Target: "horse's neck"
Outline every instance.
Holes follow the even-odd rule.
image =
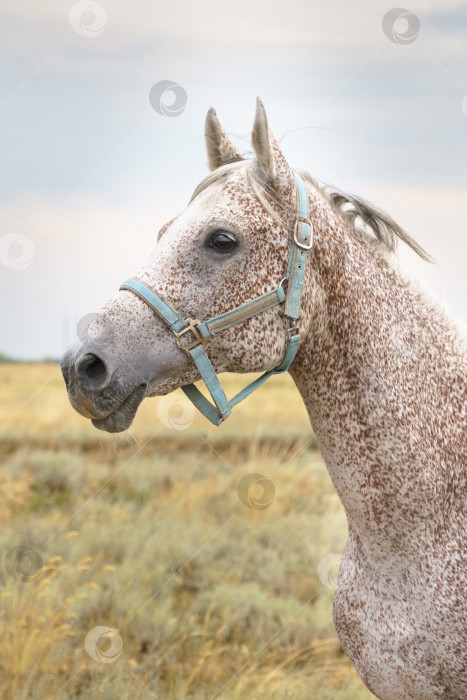
[[[408,538],[414,543],[421,529],[429,538],[444,527],[449,509],[464,508],[465,494],[465,359],[456,344],[455,334],[441,313],[431,307],[419,292],[364,243],[356,242],[349,249],[347,261],[333,268],[318,258],[313,263],[314,293],[310,295],[316,308],[307,310],[313,318],[310,332],[304,339],[291,373],[305,402],[326,465],[346,511],[350,527],[364,539],[371,541],[375,547],[406,547]]]

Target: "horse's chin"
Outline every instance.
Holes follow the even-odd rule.
[[[99,429],[111,433],[116,433],[125,431],[130,427],[134,419],[139,406],[146,394],[146,383],[136,387],[116,410],[104,418],[99,419],[95,418],[91,420],[92,424]]]

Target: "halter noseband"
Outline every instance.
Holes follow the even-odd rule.
[[[199,411],[215,425],[220,425],[230,414],[232,408],[242,401],[267,380],[270,376],[287,371],[295,357],[300,339],[297,324],[299,319],[301,295],[306,259],[306,253],[312,246],[312,226],[308,214],[308,199],[304,182],[298,174],[294,172],[298,194],[298,215],[294,223],[293,238],[286,274],[279,287],[237,307],[203,322],[189,318],[185,319],[181,316],[147,285],[135,279],[127,279],[119,289],[132,291],[153,309],[175,335],[177,346],[187,352],[195,363],[207,387],[214,403],[209,402],[194,384],[180,387]],[[291,320],[292,324],[288,331],[288,343],[282,360],[278,366],[264,373],[231,399],[227,399],[213,367],[204,349],[207,338],[284,302],[285,302],[284,315]],[[181,337],[190,331],[194,339],[191,343],[182,344]],[[287,280],[287,294],[281,284]]]

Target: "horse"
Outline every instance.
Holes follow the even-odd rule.
[[[347,517],[348,536],[340,567],[333,607],[335,628],[343,648],[366,686],[381,700],[465,699],[467,694],[466,395],[467,359],[465,334],[439,303],[400,270],[393,254],[399,239],[428,261],[430,255],[390,217],[364,200],[317,182],[308,172],[291,168],[270,129],[264,107],[258,98],[252,134],[254,157],[246,159],[227,135],[213,109],[208,111],[205,132],[210,173],[198,184],[186,208],[161,228],[155,249],[144,266],[105,305],[83,335],[62,357],[61,366],[72,406],[99,429],[115,433],[129,428],[143,398],[182,389],[216,425],[226,420],[234,404],[225,400],[216,374],[264,372],[261,381],[280,371],[289,371],[306,406],[317,443]],[[206,380],[214,406],[192,386],[201,376]]]

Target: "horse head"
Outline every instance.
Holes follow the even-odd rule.
[[[255,158],[245,159],[228,137],[213,109],[208,111],[205,133],[210,173],[197,187],[186,208],[160,229],[155,249],[146,263],[133,278],[154,291],[184,319],[209,319],[279,288],[287,273],[287,263],[296,212],[296,179],[269,127],[264,107],[258,99],[252,135]],[[122,288],[98,313],[77,343],[63,355],[61,365],[71,403],[75,409],[99,428],[111,432],[118,432],[129,428],[143,397],[165,394],[199,380],[199,371],[181,342],[177,344],[167,325],[142,298],[128,288]],[[205,348],[215,373],[268,371],[279,365],[287,349],[291,321],[277,305],[209,337]],[[306,313],[293,326],[303,335],[307,330]]]

